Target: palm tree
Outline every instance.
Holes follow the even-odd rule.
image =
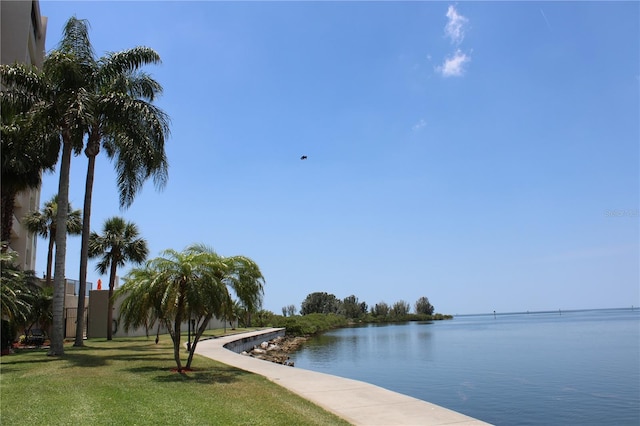
[[[147,74],[136,71],[141,65],[159,63],[161,58],[154,50],[144,47],[137,47],[122,52],[109,54],[96,62],[97,66],[94,72],[94,84],[95,110],[88,129],[88,141],[85,151],[88,161],[85,190],[83,225],[80,259],[80,295],[86,291],[86,284],[92,193],[95,170],[95,160],[100,151],[102,141],[108,157],[112,159],[116,157],[117,180],[120,194],[120,207],[129,207],[137,192],[148,178],[152,176],[158,188],[163,187],[167,180],[168,165],[164,150],[164,142],[168,132],[168,119],[165,113],[151,103],[162,90],[161,86]],[[76,336],[74,346],[83,346],[84,317],[79,317],[76,326]],[[84,312],[84,298],[78,298],[78,312]]]
[[[107,340],[112,340],[113,304],[113,295],[117,268],[123,266],[128,262],[139,264],[145,261],[148,254],[147,242],[139,236],[138,226],[131,222],[126,222],[122,217],[113,217],[105,221],[102,235],[92,232],[89,239],[89,254],[90,258],[101,257],[100,261],[96,266],[96,270],[103,275],[109,270],[109,296],[107,320]]]
[[[173,342],[174,356],[178,371],[183,371],[180,355],[181,328],[184,321],[195,320],[194,339],[190,348],[186,369],[190,368],[197,343],[213,317],[228,315],[233,303],[229,289],[233,290],[238,298],[245,304],[250,304],[261,298],[264,279],[257,265],[248,258],[242,256],[222,257],[204,245],[192,245],[181,253],[171,249],[162,252],[161,256],[146,263],[144,267],[130,271],[125,279],[125,283],[115,295],[123,297],[120,316],[125,329],[149,324],[151,319],[160,321],[168,330]]]
[[[251,327],[251,315],[259,310],[262,306],[263,286],[262,275],[256,264],[251,259],[241,256],[237,256],[233,258],[234,265],[233,270],[235,271],[233,288],[237,295],[239,303],[245,314],[245,323],[247,327]]]
[[[28,109],[31,123],[38,123],[37,130],[38,140],[44,141],[56,134],[62,146],[58,192],[58,209],[54,274],[53,325],[49,355],[59,356],[64,354],[63,344],[65,263],[66,259],[66,224],[68,204],[70,165],[72,153],[80,154],[84,146],[84,135],[89,134],[92,142],[103,140],[102,129],[96,125],[96,118],[118,104],[117,99],[110,103],[104,100],[108,97],[102,89],[115,87],[118,76],[131,74],[141,65],[134,60],[127,62],[127,55],[113,54],[109,66],[97,62],[88,35],[88,22],[72,17],[66,23],[60,43],[45,59],[41,72],[18,66],[2,68],[2,107],[9,105],[16,109]],[[121,205],[127,205],[145,180],[159,170],[157,183],[161,184],[166,176],[166,168],[163,169],[164,154],[154,157],[151,162],[153,172],[149,173],[145,161],[144,151],[132,149],[133,144],[143,141],[149,143],[159,141],[152,132],[167,123],[143,123],[144,117],[137,120],[133,119],[119,126],[116,121],[107,121],[104,144],[105,150],[118,157],[116,164],[119,178],[123,177],[125,191],[121,191]],[[143,63],[155,63],[154,55],[149,51],[139,51]],[[138,83],[137,87],[142,93],[139,97],[143,99],[153,99],[146,91],[150,86]],[[133,90],[113,92],[114,99],[119,95],[137,93]],[[118,117],[123,117],[135,109],[126,107]],[[86,284],[86,263],[80,280]],[[87,256],[85,239],[81,259]],[[85,209],[84,216],[90,218],[90,209]],[[94,144],[87,153],[92,154],[95,150]],[[125,127],[136,122],[138,127]],[[138,81],[145,80],[139,76]],[[110,137],[117,134],[118,138]]]
[[[56,236],[56,222],[58,206],[58,196],[54,195],[50,200],[45,203],[42,210],[31,212],[24,217],[23,223],[28,231],[36,233],[44,238],[49,238],[47,257],[46,285],[51,287],[51,277],[53,257],[53,252]],[[81,209],[74,210],[69,202],[69,208],[67,222],[67,233],[71,235],[78,235],[82,232]]]
[[[58,142],[62,144],[58,193],[58,214],[56,220],[56,227],[54,273],[53,319],[50,350],[47,355],[60,356],[64,354],[63,342],[64,336],[64,298],[67,225],[70,166],[72,153],[79,154],[84,146],[83,142],[94,108],[91,88],[92,72],[96,67],[92,47],[89,41],[86,22],[73,17],[67,21],[63,32],[63,36],[57,48],[46,56],[41,71],[30,70],[19,66],[13,66],[3,69],[3,97],[11,105],[28,109],[29,122],[37,124],[35,133],[40,141],[50,140],[53,135],[58,135]]]
[[[124,329],[144,327],[148,336],[148,331],[158,323],[158,330],[156,340],[156,344],[162,323],[162,303],[161,299],[152,297],[147,289],[152,288],[156,273],[150,265],[149,260],[144,267],[132,269],[124,280],[131,283],[136,282],[135,286],[129,285],[127,289],[127,297],[122,300],[120,311],[120,319],[125,325]],[[116,292],[116,298],[121,291],[122,288]]]

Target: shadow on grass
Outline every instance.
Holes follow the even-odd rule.
[[[163,383],[183,382],[205,384],[207,385],[216,383],[221,384],[226,384],[233,383],[240,380],[244,376],[250,373],[237,369],[220,367],[222,368],[211,368],[201,371],[197,370],[180,373],[173,371],[164,370],[165,374],[159,375],[152,380]],[[137,371],[140,369],[132,369],[131,371]],[[151,371],[150,367],[147,371]]]
[[[166,348],[160,347],[152,347],[153,343],[143,343],[139,345],[133,345],[129,343],[118,345],[117,342],[110,343],[104,344],[86,344],[81,347],[71,347],[66,350],[63,358],[69,362],[69,367],[98,367],[123,361],[128,362],[165,362],[171,359],[166,354]]]
[[[5,371],[6,366],[13,365],[42,363],[57,362],[61,361],[61,357],[52,357],[46,356],[47,350],[38,350],[37,352],[34,350],[27,350],[30,351],[26,353],[21,351],[18,351],[14,354],[4,356],[1,363],[3,372]]]
[[[70,363],[69,367],[96,367],[103,366],[107,365],[107,358],[97,355],[88,353],[76,352],[66,352],[64,358]]]
[[[156,344],[152,341],[121,341],[115,340],[109,341],[105,340],[103,341],[95,341],[87,342],[81,347],[73,347],[80,349],[106,350],[117,351],[140,351],[161,350],[166,349],[166,345]]]

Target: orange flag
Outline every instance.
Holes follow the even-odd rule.
[[[101,279],[98,279],[97,282],[97,290],[101,290],[102,288],[102,283]]]

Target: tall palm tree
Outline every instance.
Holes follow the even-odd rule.
[[[123,266],[128,262],[139,264],[145,261],[148,254],[147,240],[140,238],[137,226],[131,222],[126,222],[122,217],[113,217],[105,221],[102,235],[92,232],[89,239],[89,254],[90,258],[102,257],[95,269],[102,274],[109,272],[109,296],[107,320],[107,340],[112,340],[113,304],[113,297],[117,268]]]
[[[80,154],[84,146],[84,135],[94,135],[92,141],[104,139],[95,118],[118,103],[105,101],[98,94],[103,92],[98,88],[113,87],[118,75],[132,73],[141,65],[136,62],[127,62],[126,56],[112,55],[111,66],[104,66],[96,60],[89,38],[87,21],[72,17],[66,23],[60,43],[45,59],[42,71],[27,70],[23,67],[14,66],[2,71],[3,85],[3,109],[5,102],[18,108],[27,108],[32,122],[39,124],[37,135],[42,141],[56,134],[62,145],[58,191],[58,209],[54,274],[53,323],[49,355],[59,356],[64,354],[63,342],[64,334],[64,293],[66,250],[66,221],[68,210],[69,176],[72,153]],[[145,167],[133,167],[144,163],[144,152],[126,148],[142,140],[147,142],[158,139],[149,138],[154,135],[126,125],[137,122],[132,120],[121,127],[109,125],[105,128],[118,130],[108,130],[105,135],[127,135],[113,140],[112,150],[104,140],[105,151],[114,153],[118,158],[116,165],[128,191],[121,192],[121,205],[123,200],[132,200],[132,196],[149,175]],[[150,163],[161,170],[158,182],[162,183],[164,154],[156,158]],[[148,52],[138,52],[144,63],[155,63],[154,55]],[[158,129],[153,125],[146,122],[142,129]],[[80,279],[86,283],[86,263]],[[134,109],[121,110],[122,117]],[[90,217],[90,209],[84,212],[85,217]],[[139,118],[138,124],[142,124],[145,118]],[[88,153],[95,152],[95,144]],[[113,97],[126,92],[119,91]],[[146,94],[140,98],[150,99]],[[80,260],[87,257],[84,253]]]
[[[56,238],[56,222],[58,206],[58,196],[54,195],[50,200],[46,202],[41,210],[28,213],[24,218],[23,224],[28,231],[36,233],[43,238],[49,238],[47,256],[46,285],[51,287],[51,277],[53,258],[53,250]],[[69,202],[67,221],[67,233],[70,235],[79,235],[82,231],[81,210],[78,209],[74,210]]]
[[[115,160],[121,207],[130,207],[136,194],[146,180],[152,175],[157,188],[161,188],[166,183],[168,168],[164,147],[164,143],[168,133],[168,119],[165,113],[151,103],[162,90],[161,86],[147,74],[137,71],[142,65],[160,63],[160,57],[154,50],[144,47],[138,47],[117,53],[111,53],[97,61],[97,66],[94,72],[94,113],[88,129],[88,139],[85,151],[88,161],[85,190],[83,225],[80,259],[80,295],[86,290],[86,283],[92,195],[96,157],[99,153],[102,143],[109,158]],[[79,317],[76,326],[76,336],[74,346],[83,346],[84,317]],[[83,312],[85,299],[78,298],[78,312]]]
[[[57,48],[46,56],[41,71],[28,70],[24,67],[14,66],[3,69],[3,96],[12,106],[28,108],[30,121],[38,124],[37,138],[42,141],[48,140],[53,135],[58,135],[58,140],[62,145],[58,191],[58,211],[56,227],[54,274],[53,319],[50,350],[47,355],[60,356],[64,354],[63,342],[64,336],[64,302],[67,223],[70,167],[72,153],[80,154],[84,145],[83,140],[93,113],[94,107],[91,92],[93,71],[96,67],[92,46],[89,41],[86,22],[73,17],[67,21],[63,32],[63,36]]]
[[[230,289],[245,303],[261,299],[264,279],[257,265],[248,258],[242,256],[224,257],[217,254],[211,249],[203,245],[192,245],[181,253],[171,249],[163,251],[160,256],[146,263],[144,267],[131,270],[125,278],[125,283],[115,295],[123,297],[120,315],[125,330],[142,325],[148,325],[151,319],[160,321],[168,330],[173,342],[174,357],[179,372],[183,370],[180,354],[181,327],[184,321],[195,320],[194,339],[190,349],[186,369],[190,368],[197,343],[204,332],[210,320],[215,316],[219,318],[228,314],[233,303]]]

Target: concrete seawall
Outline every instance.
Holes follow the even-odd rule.
[[[395,426],[406,425],[439,426],[447,425],[466,426],[489,425],[487,423],[437,405],[367,383],[359,381],[269,362],[237,353],[227,347],[249,348],[264,341],[269,340],[271,335],[276,336],[285,330],[272,328],[264,330],[200,341],[197,346],[196,353],[249,372],[261,375],[342,418],[354,425],[371,426]],[[236,345],[229,345],[239,339],[243,342]]]
[[[285,336],[286,330],[284,327],[279,329],[271,329],[263,334],[248,336],[243,334],[239,335],[237,340],[230,341],[229,343],[224,344],[224,348],[225,348],[239,354],[244,351],[252,349],[260,343],[271,340],[277,337]]]

